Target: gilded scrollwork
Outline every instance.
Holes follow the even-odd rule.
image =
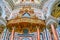
[[[54,6],[52,10],[52,16],[56,18],[60,17],[60,9],[59,4],[60,6],[60,1],[58,2],[54,5]]]

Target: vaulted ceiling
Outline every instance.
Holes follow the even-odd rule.
[[[47,19],[50,15],[56,18],[57,16],[57,18],[60,17],[59,13],[60,15],[60,12],[58,12],[58,15],[56,12],[60,10],[60,7],[56,7],[59,6],[60,2],[59,0],[33,0],[35,1],[28,0],[24,1],[20,0],[1,0],[0,2],[1,4],[0,5],[2,9],[0,9],[0,10],[4,12],[1,13],[3,13],[2,17],[4,18],[6,18],[7,16],[8,20],[9,20],[15,17],[19,12],[22,7],[27,6],[31,6],[32,8],[32,10],[33,8],[35,13],[33,13],[37,15],[36,16],[40,19],[45,20],[46,17]],[[55,13],[54,12],[55,9]],[[56,3],[57,3],[57,4],[56,5]],[[55,5],[57,6],[54,6]],[[56,16],[56,14],[57,14],[57,15]],[[5,17],[3,17],[3,16],[4,16]]]
[[[33,1],[29,0],[24,1],[22,0],[0,0],[0,24],[2,24],[6,25],[6,20],[8,20],[12,19],[18,15],[21,10],[20,9],[24,8],[22,7],[30,6],[31,8],[31,10],[32,8],[34,12],[34,16],[35,14],[37,18],[38,17],[40,19],[44,20],[48,19],[49,20],[51,15],[52,18],[56,18],[57,19],[58,17],[60,20],[60,0],[33,0],[35,1],[31,0]],[[25,14],[25,15],[22,16],[26,17],[26,15],[29,17],[31,16],[29,14]],[[55,20],[55,19],[54,19],[54,20]]]

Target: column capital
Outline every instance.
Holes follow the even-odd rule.
[[[51,30],[51,24],[53,24],[56,29],[58,22],[56,21],[58,20],[53,17],[48,17],[50,18],[46,19],[46,25],[50,32]]]
[[[58,20],[55,18],[51,16],[48,16],[50,17],[46,19],[46,27],[49,23],[50,24],[58,23]]]

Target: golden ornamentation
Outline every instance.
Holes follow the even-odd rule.
[[[44,31],[42,30],[44,29],[46,25],[45,26],[45,21],[43,20],[38,19],[34,14],[34,10],[30,8],[32,7],[29,6],[28,7],[24,7],[21,9],[20,10],[19,15],[14,19],[9,20],[7,23],[7,27],[11,32],[12,27],[15,27],[15,32],[23,33],[24,28],[25,29],[28,29],[30,33],[32,32],[36,32],[37,31],[36,26],[41,29],[40,30],[40,31]],[[22,19],[22,15],[26,12],[29,13],[31,17],[30,18],[26,17],[28,18],[24,17]]]
[[[52,12],[52,16],[56,18],[60,17],[60,7],[58,6],[60,3],[59,1],[58,3],[54,5]]]

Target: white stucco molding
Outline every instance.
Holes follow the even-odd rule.
[[[60,20],[60,16],[58,19],[57,17],[58,24],[59,26]]]
[[[12,10],[12,9],[8,3],[9,2],[7,2],[4,0],[3,1],[3,2],[6,7],[11,14]]]
[[[48,20],[47,18],[46,21],[46,26],[53,23],[57,23],[58,22],[57,19],[53,18],[55,17],[49,16]]]
[[[50,16],[55,4],[59,2],[60,0],[48,0],[44,5],[42,8],[44,9],[42,9],[46,15],[46,19],[47,18]]]
[[[59,21],[60,21],[60,17],[56,19],[58,20]]]
[[[2,25],[6,26],[7,21],[1,17],[0,18],[0,25],[4,24]]]
[[[56,0],[53,3],[50,8],[49,8],[50,12],[48,12],[46,16],[48,17],[46,18],[46,25],[51,24],[51,23],[57,23],[58,24],[58,22],[60,20],[60,18],[55,19],[51,14],[51,13],[55,4],[58,3],[60,0]],[[49,13],[49,14],[48,14]],[[47,15],[48,15],[48,16]]]
[[[56,0],[48,0],[44,5],[42,8],[43,8],[44,14],[45,12],[47,19],[49,16],[50,14],[51,16],[51,8],[53,4],[54,4]]]

